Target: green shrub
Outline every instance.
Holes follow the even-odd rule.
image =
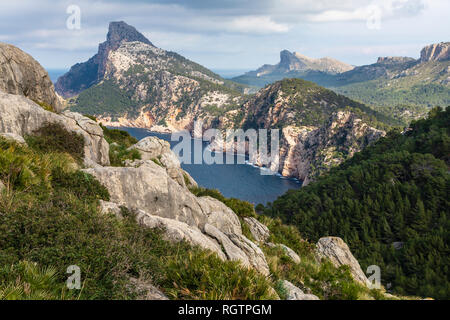
[[[66,173],[60,168],[55,168],[52,172],[52,185],[54,188],[66,190],[80,199],[86,200],[90,200],[101,199],[109,202],[110,196],[108,190],[97,180],[91,175],[85,172],[81,171],[77,171]]]
[[[132,160],[141,159],[141,156],[138,150],[134,149],[129,150],[128,148],[138,142],[138,140],[130,135],[129,133],[118,129],[110,129],[101,125],[104,133],[104,137],[110,145],[110,150],[109,154],[111,166],[123,166],[123,162],[126,160]]]
[[[16,264],[0,266],[0,300],[48,300],[61,299],[63,298],[64,286],[56,281],[56,269],[52,267],[41,267],[34,263],[26,261],[21,261]]]
[[[59,152],[67,153],[73,156],[76,160],[81,161],[84,157],[84,140],[83,136],[76,133],[67,131],[62,125],[55,123],[47,123],[32,133],[34,134],[26,137],[25,138],[30,147],[42,153]]]
[[[178,259],[169,263],[167,270],[167,284],[173,283],[173,289],[166,291],[170,296],[176,299],[192,299],[196,300],[200,299],[227,300],[257,300],[274,299],[275,297],[271,291],[270,282],[262,275],[252,269],[241,269],[237,262],[228,261],[224,262],[215,255],[204,252],[194,254],[188,254],[185,259]]]
[[[222,202],[234,211],[240,218],[247,217],[256,217],[253,205],[249,202],[234,198],[227,198],[222,195],[218,190],[212,189],[208,189],[200,187],[191,187],[190,190],[193,194],[199,197],[205,196],[209,196],[218,200]]]

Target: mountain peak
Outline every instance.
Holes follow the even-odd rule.
[[[435,44],[434,44],[424,47],[421,52],[421,56],[420,60],[421,62],[432,61],[440,61],[449,60],[450,58],[450,42],[443,42]]]
[[[111,22],[109,25],[109,30],[107,36],[107,41],[110,47],[116,47],[120,46],[120,43],[125,42],[137,41],[145,43],[153,46],[153,44],[142,34],[138,31],[134,27],[129,25],[123,21],[116,22]]]

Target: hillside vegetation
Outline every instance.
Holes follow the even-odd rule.
[[[143,296],[136,283],[145,284],[150,283],[160,288],[170,299],[274,299],[285,294],[278,280],[287,279],[323,299],[346,299],[385,298],[380,291],[367,289],[353,280],[347,267],[336,268],[329,262],[318,264],[314,258],[314,246],[302,240],[298,231],[282,225],[280,221],[259,217],[270,228],[272,240],[289,245],[303,258],[301,264],[293,264],[282,251],[264,247],[271,270],[271,277],[266,277],[251,269],[243,268],[238,262],[222,261],[214,254],[183,242],[175,244],[164,240],[164,230],[143,228],[136,222],[132,211],[122,208],[122,218],[100,213],[98,200],[109,200],[110,196],[107,189],[92,176],[80,170],[79,151],[83,143],[82,139],[55,125],[39,131],[39,136],[25,137],[30,147],[17,144],[0,138],[0,180],[5,187],[0,193],[0,299],[135,299]],[[229,205],[240,217],[255,216],[253,206],[236,199],[226,199],[218,192],[198,189],[192,191],[200,196],[211,195]],[[68,290],[65,283],[68,276],[66,270],[69,265],[78,265],[82,271],[81,289]],[[119,131],[104,128],[106,139],[117,144],[119,150],[134,141],[131,137]],[[73,148],[62,149],[60,143],[61,139],[68,141]],[[58,132],[60,139],[50,140],[53,132]],[[43,140],[47,143],[45,149],[41,148]],[[251,235],[244,227],[244,231],[251,239]]]
[[[371,265],[378,265],[382,269],[382,283],[398,294],[416,294],[441,299],[448,299],[450,295],[449,269],[450,261],[450,221],[448,216],[450,183],[449,173],[450,159],[450,109],[435,108],[430,113],[428,119],[414,121],[404,134],[394,131],[323,176],[313,183],[296,191],[291,191],[270,204],[263,210],[266,215],[280,218],[285,222],[296,226],[305,237],[314,241],[323,236],[330,234],[341,237],[347,242],[364,269]]]

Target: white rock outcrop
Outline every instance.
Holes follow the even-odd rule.
[[[356,259],[351,252],[348,246],[341,238],[337,237],[325,237],[320,239],[316,245],[316,257],[320,260],[323,258],[327,258],[337,267],[344,265],[350,266],[350,271],[354,279],[359,282],[365,285],[369,285],[370,283],[360,266],[359,262]]]
[[[63,103],[59,96],[55,93],[53,84],[46,70],[34,59],[29,55],[18,48],[12,45],[0,42],[0,91],[12,94],[25,96],[31,100],[51,106],[55,111],[60,112],[63,108]]]
[[[74,132],[83,136],[85,145],[84,149],[85,157],[85,164],[91,166],[96,164],[105,165],[109,165],[109,145],[103,137],[103,132],[99,126],[93,121],[78,114],[77,113],[78,120],[59,114],[54,113],[46,110],[32,101],[23,96],[4,93],[0,91],[0,133],[4,133],[16,135],[23,137],[27,135],[33,135],[34,132],[47,124],[59,124],[69,131]]]
[[[299,288],[294,285],[290,282],[286,280],[283,280],[281,284],[285,290],[286,292],[286,300],[320,300],[318,297],[312,294],[306,294]]]
[[[217,253],[220,258],[239,261],[246,267],[251,267],[266,275],[269,275],[269,268],[263,252],[258,246],[242,235],[242,231],[239,219],[233,211],[221,202],[211,197],[196,197],[186,188],[181,186],[171,178],[165,169],[150,160],[141,160],[139,166],[133,167],[97,167],[83,170],[94,176],[109,190],[111,197],[111,202],[101,202],[101,211],[108,211],[117,215],[120,211],[119,206],[123,206],[137,213],[137,220],[141,225],[151,228],[161,228],[166,230],[166,238],[171,241],[179,241],[184,240]]]
[[[186,172],[181,167],[180,162],[176,155],[171,150],[170,145],[168,142],[153,136],[149,136],[144,138],[128,149],[137,149],[141,155],[141,160],[152,160],[164,167],[171,178],[178,182],[182,186],[197,186],[195,180]],[[127,163],[128,167],[134,164]]]
[[[252,235],[257,242],[262,243],[266,242],[270,236],[270,232],[268,228],[263,224],[259,222],[256,218],[252,217],[245,217],[244,220],[247,225],[249,228]]]

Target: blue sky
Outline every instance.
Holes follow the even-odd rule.
[[[14,44],[32,55],[47,68],[67,68],[76,63],[84,61],[96,53],[98,44],[105,39],[109,22],[122,20],[134,26],[159,47],[177,52],[207,67],[214,69],[235,69],[252,70],[266,63],[278,63],[280,50],[286,49],[314,57],[330,56],[354,65],[368,64],[376,61],[377,57],[397,55],[418,57],[421,48],[428,44],[450,40],[450,0],[444,0],[294,0],[224,0],[220,1],[202,0],[156,0],[152,1],[86,0],[57,1],[45,0],[0,0],[0,41]],[[81,10],[81,30],[69,30],[65,22],[69,16],[66,11],[70,5],[77,5]]]

